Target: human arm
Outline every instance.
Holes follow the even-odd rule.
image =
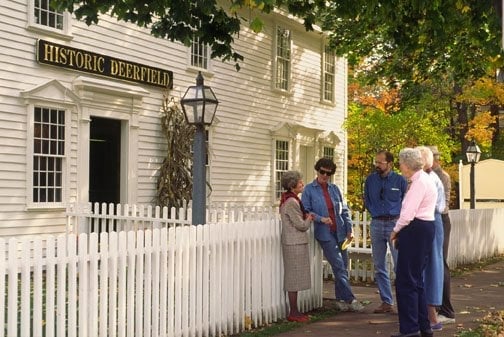
[[[298,230],[304,232],[308,230],[313,220],[313,216],[309,213],[305,220],[303,219],[303,215],[299,204],[297,200],[293,198],[291,198],[285,202],[283,211],[285,215],[289,220],[293,227]]]

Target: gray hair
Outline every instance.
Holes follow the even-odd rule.
[[[422,157],[424,161],[424,166],[423,168],[427,170],[431,168],[433,164],[434,156],[433,158],[433,153],[431,149],[425,146],[418,146],[417,149],[419,149],[422,155]]]
[[[281,182],[282,188],[283,188],[288,191],[295,187],[302,178],[302,175],[297,171],[287,171],[282,174]]]
[[[400,151],[399,156],[399,161],[409,168],[414,171],[418,171],[423,169],[424,163],[424,161],[421,152],[418,148],[405,148]]]

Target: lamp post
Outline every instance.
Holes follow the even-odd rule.
[[[481,152],[477,144],[473,140],[466,150],[466,154],[467,160],[471,165],[470,174],[470,209],[475,209],[475,164],[479,161]]]
[[[212,124],[218,104],[218,100],[210,87],[204,85],[204,79],[200,71],[196,78],[196,85],[188,88],[180,102],[186,119],[187,123],[196,127],[193,146],[193,177],[192,200],[192,225],[205,224],[206,220],[206,165],[205,160],[206,156],[205,137],[205,127]]]

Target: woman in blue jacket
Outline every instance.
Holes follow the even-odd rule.
[[[322,249],[325,257],[331,266],[335,280],[335,292],[340,310],[345,311],[361,311],[364,307],[356,300],[351,288],[347,270],[346,255],[346,251],[342,252],[340,248],[345,239],[353,239],[352,223],[346,203],[344,203],[340,189],[334,184],[330,182],[330,176],[334,174],[336,170],[336,166],[334,162],[327,158],[320,158],[315,165],[315,169],[317,172],[317,178],[312,182],[306,185],[302,197],[302,202],[307,212],[313,214],[314,220],[314,234]]]

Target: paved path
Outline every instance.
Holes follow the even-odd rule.
[[[444,325],[443,331],[434,333],[436,337],[445,336],[454,336],[459,329],[475,328],[479,325],[475,320],[484,316],[489,310],[504,310],[504,260],[488,266],[481,270],[471,272],[459,277],[452,278],[452,303],[456,311],[456,323]],[[387,314],[373,314],[372,311],[381,303],[375,286],[364,287],[354,285],[353,290],[359,300],[364,302],[371,301],[366,306],[364,311],[360,313],[340,313],[322,321],[304,324],[294,330],[276,335],[280,337],[358,337],[389,336],[393,332],[398,331],[398,320],[397,315]],[[331,282],[325,282],[324,298],[330,299],[326,302],[329,306],[334,296],[333,286]]]

